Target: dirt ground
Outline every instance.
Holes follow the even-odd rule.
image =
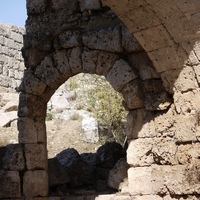
[[[54,119],[50,121],[46,121],[47,133],[47,141],[48,157],[51,158],[55,156],[58,153],[67,148],[75,148],[79,153],[83,153],[94,152],[98,149],[99,146],[101,146],[100,142],[95,144],[91,143],[84,142],[82,139],[82,134],[81,121],[79,120],[68,120]],[[0,146],[4,146],[11,143],[18,143],[18,138],[17,123],[13,122],[11,126],[12,127],[1,127],[0,130]]]

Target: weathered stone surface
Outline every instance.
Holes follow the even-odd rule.
[[[96,66],[98,58],[98,51],[85,51],[87,50],[83,51],[82,56],[82,62],[83,72],[88,73],[94,74],[96,70]]]
[[[62,32],[59,36],[59,39],[61,47],[66,48],[66,49],[76,47],[81,45],[82,43],[81,33],[77,31],[66,31]]]
[[[89,118],[84,118],[82,121],[83,136],[82,137],[83,141],[93,143],[95,143],[99,141],[99,135],[98,126],[98,122],[95,118],[91,117],[87,117]]]
[[[43,144],[27,144],[25,145],[25,149],[26,165],[28,170],[45,169],[46,171],[48,167],[47,158],[47,150],[45,145]]]
[[[52,187],[59,185],[61,185],[69,182],[70,181],[68,173],[66,172],[64,168],[59,162],[57,158],[53,158],[48,160],[48,170],[49,182],[49,186]]]
[[[139,195],[140,193],[147,194],[167,194],[165,193],[173,194],[175,193],[179,195],[188,194],[193,194],[197,191],[199,190],[198,177],[195,175],[199,173],[199,168],[197,167],[198,163],[196,165],[194,164],[190,166],[186,167],[182,165],[168,166],[160,166],[156,165],[151,167],[147,167],[131,168],[128,171],[128,176],[130,177],[129,188],[131,194],[134,195]],[[136,185],[135,186],[135,181],[136,181],[141,184]],[[154,184],[150,184],[153,180]],[[194,171],[189,170],[189,169],[193,169]]]
[[[73,12],[75,12],[78,8],[78,1],[76,0],[66,0],[68,1],[64,0],[52,0],[52,8],[53,10],[57,10],[65,8],[67,8],[67,15],[73,14]]]
[[[122,25],[122,45],[124,49],[128,52],[138,52],[143,50],[142,46],[140,44],[130,31],[128,29],[126,26]]]
[[[13,171],[23,171],[25,168],[25,159],[24,157],[22,145],[18,144],[10,144],[12,145],[7,145],[5,151],[4,155],[2,156],[1,157],[2,166],[4,170]]]
[[[83,42],[85,46],[90,48],[92,49],[103,50],[113,52],[122,52],[121,40],[120,33],[120,29],[121,28],[117,27],[114,29],[110,28],[106,29],[101,29],[103,30],[97,31],[89,32],[83,35]]]
[[[98,60],[96,66],[96,74],[99,75],[103,75],[105,76],[112,67],[114,64],[117,59],[118,61],[119,56],[116,54],[104,51],[98,51]]]
[[[21,93],[19,98],[19,102],[18,115],[20,117],[27,117],[34,116],[35,118],[44,117],[46,113],[46,103],[45,99],[41,98],[41,97],[25,93]]]
[[[125,108],[129,109],[128,110],[141,108],[144,107],[144,94],[142,90],[142,86],[140,80],[136,79],[126,84],[123,88],[121,92],[122,92],[123,97],[125,101]]]
[[[127,171],[129,167],[127,163],[125,158],[121,158],[123,159],[120,159],[110,171],[109,173],[108,180],[108,185],[112,188],[119,190],[121,189],[120,187],[120,183],[122,183],[125,179],[126,177],[127,179]]]
[[[200,151],[200,144],[198,143],[194,143],[192,144],[185,144],[185,145],[183,144],[178,147],[177,154],[178,160],[180,164],[188,164],[194,162],[194,161],[199,159]]]
[[[71,74],[72,73],[69,65],[69,60],[67,56],[67,51],[65,50],[57,50],[54,54],[53,56],[54,60],[55,67],[57,68],[59,72],[62,76],[64,78],[68,78]]]
[[[127,161],[130,165],[135,166],[145,166],[153,164],[160,164],[165,165],[169,164],[173,165],[178,164],[178,161],[176,153],[177,152],[177,148],[176,144],[172,141],[170,141],[162,139],[147,138],[145,139],[138,139],[130,142],[127,152]]]
[[[139,74],[141,79],[144,80],[155,78],[159,78],[161,76],[157,72],[152,62],[149,58],[145,51],[141,51],[143,52],[139,52],[128,55],[128,60],[130,65],[134,68],[136,68]]]
[[[24,77],[20,90],[22,91],[26,91],[24,92],[32,94],[35,95],[39,95],[43,94],[43,93],[45,90],[47,86],[45,83],[38,79],[34,76],[33,72],[25,70],[27,71],[23,72],[25,73],[25,77]]]
[[[135,36],[143,47],[145,47],[145,50],[149,52],[150,51],[151,51],[163,48],[174,45],[174,43],[173,39],[170,35],[166,29],[163,25],[159,25],[152,28],[143,30],[139,32],[135,33]],[[162,38],[161,36],[162,34]],[[160,39],[161,38],[163,39]]]
[[[36,196],[46,197],[48,194],[48,173],[46,171],[42,170],[37,170],[35,171],[27,171],[24,176],[23,179],[23,192],[26,197],[38,197]]]
[[[130,111],[127,117],[127,124],[126,131],[128,139],[145,138],[143,137],[151,138],[156,136],[156,125],[153,119],[155,116],[152,112],[146,111],[143,109],[139,109]]]
[[[101,4],[100,0],[91,0],[93,1],[89,0],[79,0],[81,11],[90,10],[100,10],[101,8]]]
[[[31,1],[33,0],[28,0],[27,5],[27,10],[28,14],[30,14],[41,13],[45,11],[47,4],[47,0],[35,0]]]
[[[62,76],[56,68],[53,62],[53,59],[49,56],[47,56],[41,63],[39,66],[37,66],[35,73],[35,75],[38,79],[42,81],[46,84],[51,88],[56,89],[62,84],[63,80]]]
[[[5,198],[3,199],[10,198],[17,198],[21,197],[21,193],[20,182],[19,172],[17,171],[7,171],[9,172],[0,171],[0,180],[1,184],[0,185],[0,198]]]
[[[77,47],[69,51],[68,52],[69,65],[73,74],[76,74],[81,72],[82,70],[82,62],[81,58],[82,56],[82,52],[81,48]]]
[[[9,126],[10,123],[18,118],[17,115],[17,111],[12,111],[10,112],[0,113],[0,117],[1,119],[0,123],[0,127],[4,127]]]
[[[88,165],[88,163],[83,160],[83,159],[76,150],[72,148],[69,148],[65,150],[56,155],[56,157],[61,164],[65,169],[69,175],[70,179],[70,184],[69,182],[70,187],[74,188],[79,187],[85,185],[89,185],[93,184],[94,178],[94,171],[93,167]]]
[[[6,105],[2,107],[2,110],[5,112],[17,111],[19,102],[16,100],[12,100],[14,101],[9,101]]]
[[[137,74],[136,73],[128,64],[125,60],[121,59],[115,62],[113,66],[108,73],[107,72],[106,78],[111,84],[116,91],[121,91],[126,84],[131,81],[137,78]]]
[[[19,142],[24,144],[35,143],[46,143],[46,131],[45,122],[40,119],[34,120],[30,118],[22,117],[21,116],[18,120],[19,139]]]

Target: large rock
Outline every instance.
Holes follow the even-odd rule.
[[[52,187],[64,184],[69,182],[70,181],[69,176],[65,169],[64,168],[59,162],[57,158],[53,158],[48,160],[48,166],[49,182],[49,186]]]
[[[89,117],[82,120],[83,138],[84,141],[93,143],[98,142],[99,138],[98,129],[98,123],[96,119],[92,117]]]
[[[22,145],[20,144],[10,144],[5,147],[1,147],[0,150],[0,168],[11,171],[23,171],[25,168],[25,160],[23,152]]]
[[[18,118],[17,113],[17,111],[10,111],[12,112],[1,113],[0,116],[0,120],[1,118],[0,123],[0,127],[4,127],[9,126],[11,125],[9,124]]]
[[[19,172],[17,171],[10,171],[6,172],[0,171],[0,198],[18,198],[20,197],[20,190],[21,192],[20,183],[20,179]]]
[[[83,159],[76,150],[72,148],[69,148],[56,155],[56,157],[67,172],[69,174],[70,180],[69,186],[73,188],[82,186],[83,185],[88,185],[93,184],[94,178],[94,170],[92,166],[91,166],[85,161]]]
[[[110,170],[108,178],[108,185],[112,188],[119,190],[120,188],[120,183],[122,183],[125,179],[126,177],[127,179],[127,171],[129,167],[129,165],[127,163],[125,158],[120,159],[115,165],[114,168]]]

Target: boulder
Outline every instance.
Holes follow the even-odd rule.
[[[127,163],[125,158],[121,158],[110,171],[109,173],[108,180],[108,185],[112,188],[119,190],[120,188],[120,183],[122,183],[127,177],[127,171],[129,167],[129,165]]]
[[[48,166],[49,182],[49,186],[52,187],[64,184],[69,182],[70,180],[69,176],[65,169],[64,168],[60,163],[57,158],[53,158],[48,160]]]
[[[119,143],[115,142],[106,142],[105,144],[98,148],[96,158],[96,166],[106,168],[112,169],[116,163],[119,159],[125,156],[123,152],[123,148],[122,147]]]
[[[0,116],[0,120],[1,118],[0,123],[0,127],[5,127],[10,125],[10,123],[18,118],[17,113],[17,111],[10,111],[12,112],[1,113]]]
[[[9,101],[6,105],[2,107],[2,110],[5,112],[17,111],[19,102],[17,101]]]
[[[98,127],[98,123],[96,119],[92,117],[86,117],[88,118],[84,118],[82,121],[83,137],[83,139],[84,141],[93,143],[98,142],[99,138]]]
[[[73,148],[69,148],[56,155],[56,157],[67,172],[69,174],[70,180],[69,186],[72,188],[81,187],[79,186],[85,185],[89,185],[93,183],[94,179],[94,168],[91,166],[85,161],[83,159],[79,153],[74,149]]]

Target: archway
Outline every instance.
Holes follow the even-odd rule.
[[[187,149],[195,149],[199,146],[198,103],[200,98],[198,88],[199,81],[197,76],[199,60],[197,50],[192,51],[198,35],[197,29],[200,26],[196,25],[193,30],[195,36],[187,37],[182,41],[172,36],[173,29],[168,30],[165,26],[168,18],[159,18],[151,8],[158,8],[158,4],[145,1],[139,1],[117,5],[114,10],[121,18],[135,35],[142,45],[155,65],[154,67],[146,54],[127,31],[123,32],[125,30],[123,25],[119,25],[120,21],[109,9],[98,1],[89,4],[85,1],[52,2],[44,1],[32,1],[27,4],[29,18],[26,25],[27,31],[25,38],[24,53],[27,68],[21,89],[19,112],[19,141],[24,144],[27,170],[23,177],[23,195],[28,196],[48,196],[47,162],[46,151],[46,133],[44,120],[47,102],[57,88],[70,77],[80,72],[95,73],[99,75],[104,75],[114,88],[123,94],[126,106],[131,111],[128,115],[128,131],[129,145],[127,158],[130,166],[129,173],[129,193],[134,196],[144,195],[159,199],[165,196],[182,195],[193,195],[199,193],[197,177],[188,172],[188,168],[197,169],[192,172],[198,174],[198,157],[189,155],[191,159],[187,161],[181,158]],[[197,22],[193,7],[189,11],[192,21]],[[182,22],[186,20],[189,25],[187,18],[178,16],[176,22]],[[165,9],[174,8],[174,3],[169,1]],[[187,78],[187,72],[190,76],[187,86],[183,83]],[[192,37],[192,44],[184,46]],[[158,16],[163,17],[163,13],[158,12]],[[183,183],[185,188],[178,189]],[[173,177],[177,177],[178,182],[174,181]],[[112,1],[109,5],[114,8]],[[160,184],[151,184],[155,181]],[[140,183],[136,187],[135,182]],[[36,187],[42,184],[42,188]],[[131,8],[137,12],[132,12]],[[170,16],[168,11],[166,16]],[[196,101],[191,101],[191,97]]]

